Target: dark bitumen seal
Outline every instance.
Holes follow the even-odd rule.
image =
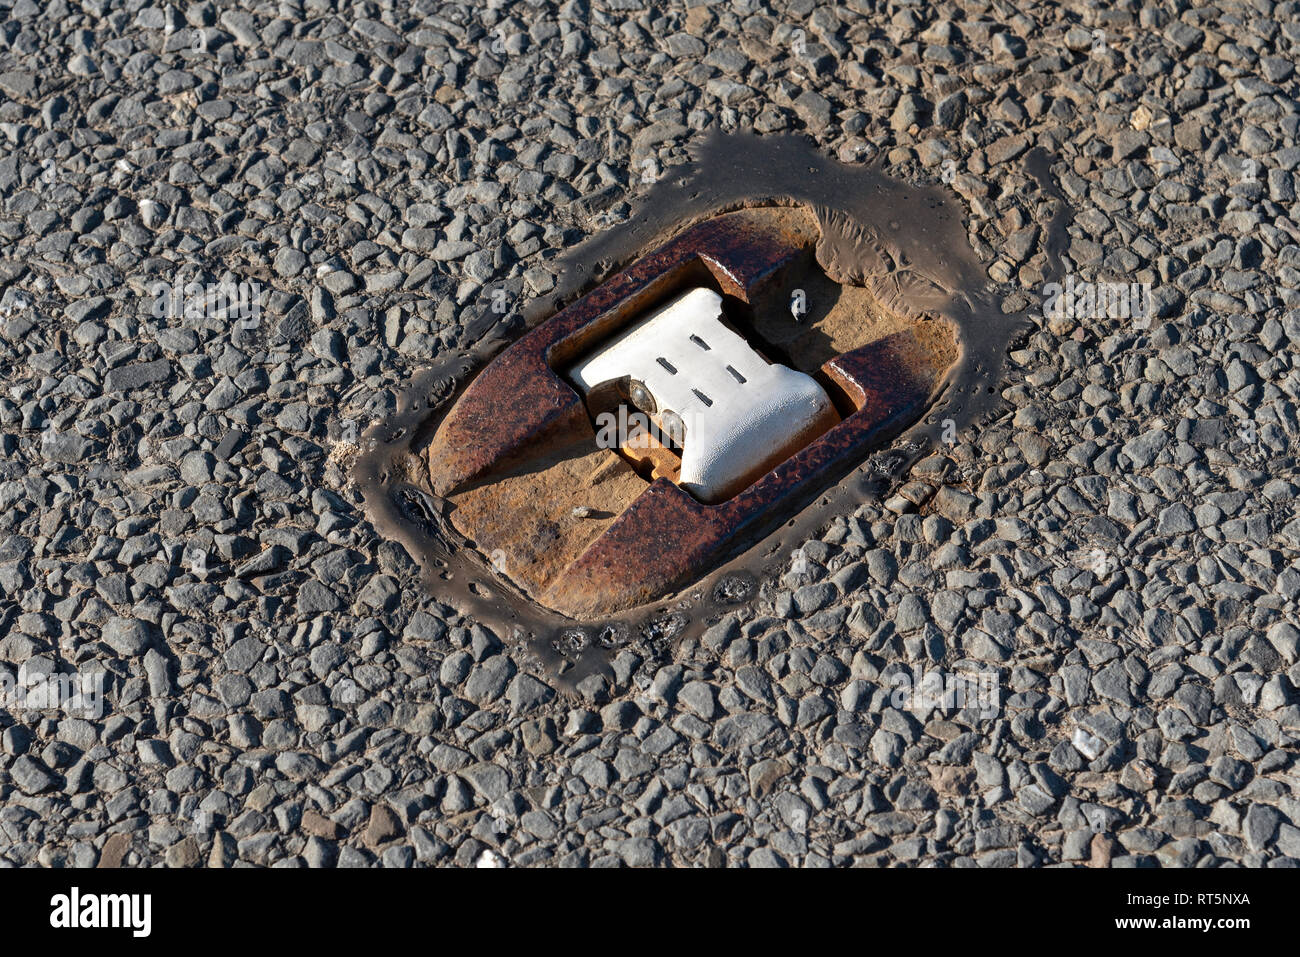
[[[870,166],[848,166],[823,155],[803,137],[712,134],[697,146],[689,163],[671,169],[636,203],[630,218],[558,257],[555,290],[529,303],[517,316],[503,317],[489,308],[467,326],[459,351],[441,358],[417,376],[399,398],[396,413],[366,430],[352,475],[377,532],[401,543],[416,561],[429,592],[529,649],[539,666],[563,688],[598,697],[597,685],[613,678],[612,659],[624,647],[646,657],[694,635],[761,593],[761,583],[777,575],[794,547],[864,501],[881,497],[938,438],[942,422],[961,430],[987,421],[1002,409],[1000,392],[1009,344],[1029,327],[1026,314],[1002,312],[999,292],[968,243],[962,203],[948,189],[899,181]],[[472,375],[510,342],[674,234],[719,213],[763,205],[801,205],[813,211],[822,230],[815,257],[828,276],[840,284],[866,286],[886,306],[906,316],[939,315],[956,327],[959,352],[925,417],[741,553],[680,593],[599,624],[578,624],[537,606],[490,570],[481,555],[446,522],[444,503],[421,486],[422,464],[415,453],[427,442],[444,410]],[[1050,156],[1036,149],[1025,156],[1025,169],[1060,207],[1045,231],[1050,270],[1058,273],[1070,211],[1050,174]]]

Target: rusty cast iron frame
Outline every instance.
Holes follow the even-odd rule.
[[[556,371],[658,302],[689,284],[706,282],[751,307],[780,283],[784,274],[812,251],[818,238],[810,220],[765,217],[743,210],[703,220],[640,259],[515,342],[475,377],[436,431],[426,452],[432,489],[441,497],[526,462],[552,444],[596,437],[584,400]],[[930,354],[912,332],[897,332],[823,363],[819,377],[841,407],[842,421],[729,500],[706,506],[665,478],[657,479],[534,600],[571,618],[585,619],[612,614],[654,600],[691,583],[802,507],[811,497],[925,413],[936,378]]]

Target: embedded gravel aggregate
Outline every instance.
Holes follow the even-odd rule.
[[[103,682],[102,715],[0,703],[0,864],[52,866],[1296,866],[1300,861],[1300,519],[1296,505],[1300,385],[1299,2],[1165,4],[696,2],[250,2],[246,4],[0,0],[0,685],[72,673]],[[581,699],[559,693],[501,637],[420,590],[410,558],[368,525],[346,472],[360,430],[388,413],[413,373],[454,347],[499,289],[512,304],[552,289],[555,256],[628,212],[628,202],[712,128],[807,133],[826,153],[918,182],[947,182],[967,207],[972,242],[1014,310],[1029,308],[1033,327],[1012,352],[1004,415],[939,447],[887,498],[838,517],[759,598],[674,652],[618,657],[614,691]],[[1150,283],[1147,319],[1043,317],[1051,197],[1022,160],[1043,147],[1073,217],[1062,253],[1076,280]],[[901,707],[894,692],[908,676],[997,670],[996,707]],[[242,317],[185,291],[182,309],[157,308],[157,288],[226,280],[260,289],[260,316]]]

